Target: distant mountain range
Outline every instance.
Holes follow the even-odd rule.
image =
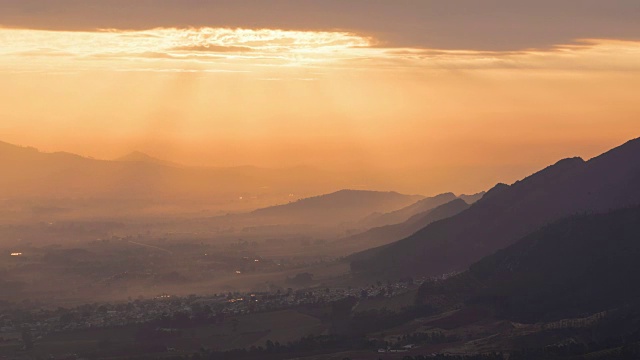
[[[588,161],[577,158],[566,159],[511,185],[499,184],[468,209],[452,217],[433,223],[412,235],[392,244],[355,254],[350,257],[353,272],[369,276],[392,277],[404,275],[436,275],[464,269],[479,259],[507,246],[545,225],[567,216],[584,212],[601,213],[616,209],[640,204],[640,139],[636,139]]]
[[[114,160],[98,160],[64,152],[50,153],[41,152],[34,148],[17,146],[0,141],[0,199],[83,199],[87,201],[94,199],[106,199],[110,202],[119,202],[120,206],[141,200],[157,203],[193,202],[218,204],[220,209],[229,211],[248,210],[320,193],[326,193],[342,188],[347,188],[361,180],[356,177],[307,167],[297,167],[274,169],[245,166],[221,168],[189,167],[155,158],[143,153],[135,152]]]
[[[56,216],[68,218],[81,217],[128,216],[181,213],[203,217],[219,215],[223,213],[239,213],[259,209],[249,214],[214,221],[239,227],[270,224],[314,224],[324,226],[358,222],[374,213],[384,217],[389,213],[412,206],[417,209],[416,203],[425,197],[416,195],[405,195],[393,192],[350,190],[335,191],[336,187],[347,188],[356,181],[347,174],[328,172],[308,167],[269,169],[247,166],[223,168],[190,167],[156,158],[141,152],[134,152],[113,160],[99,160],[68,153],[44,153],[34,148],[18,146],[0,142],[0,200],[11,199],[14,208],[4,214],[15,220],[22,217],[52,218]],[[409,217],[414,213],[404,209],[403,216]],[[40,209],[57,209],[56,212],[44,212]],[[307,197],[318,193],[327,193],[321,196]]]

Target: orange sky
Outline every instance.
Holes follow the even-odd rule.
[[[536,50],[439,49],[390,43],[370,32],[326,30],[320,31],[208,27],[167,27],[136,30],[36,30],[12,27],[0,29],[0,140],[35,147],[48,151],[67,151],[105,159],[115,158],[135,149],[173,161],[195,165],[233,166],[247,164],[270,167],[309,165],[329,169],[356,169],[399,172],[398,183],[389,185],[397,190],[427,193],[449,190],[467,192],[483,190],[498,181],[512,181],[563,157],[578,155],[588,158],[640,134],[640,41],[608,39],[579,39]]]

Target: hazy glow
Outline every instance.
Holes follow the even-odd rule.
[[[636,99],[640,89],[640,42],[585,39],[577,45],[559,45],[549,50],[508,51],[500,52],[406,48],[385,48],[376,38],[352,33],[208,28],[188,29],[163,28],[141,31],[57,32],[0,28],[0,140],[39,147],[43,149],[71,151],[100,158],[114,158],[136,148],[177,162],[224,166],[252,164],[266,166],[312,165],[326,168],[397,171],[398,183],[389,183],[389,188],[426,193],[444,190],[473,191],[522,176],[561,157],[577,155],[588,157],[640,134],[640,107]]]
[[[3,45],[0,54],[8,61],[15,60],[14,69],[42,70],[42,63],[35,58],[44,56],[54,66],[73,65],[73,69],[107,68],[118,70],[147,69],[148,62],[123,64],[115,67],[113,63],[94,61],[99,59],[124,60],[155,60],[152,68],[159,70],[199,70],[203,71],[214,70],[211,66],[234,67],[239,64],[280,65],[299,65],[320,62],[349,56],[346,50],[372,45],[370,39],[343,32],[306,32],[263,29],[259,30],[214,28],[194,29],[156,29],[144,31],[128,31],[106,30],[98,32],[64,32],[11,29],[0,30],[0,41]],[[34,61],[20,62],[28,57]],[[180,66],[174,66],[179,60]]]
[[[227,70],[256,71],[255,67],[273,66],[344,67],[359,69],[488,69],[548,69],[626,71],[640,69],[640,44],[635,42],[607,40],[582,40],[580,45],[560,45],[549,51],[488,52],[484,51],[414,49],[390,49],[376,46],[376,39],[343,32],[323,32],[210,28],[188,29],[161,28],[145,31],[129,31],[107,30],[96,32],[74,32],[10,29],[0,29],[0,55],[4,71],[41,71],[49,69],[63,69],[84,70],[95,69],[125,71],[141,70],[214,72]]]

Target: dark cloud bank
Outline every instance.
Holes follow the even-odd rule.
[[[10,27],[75,30],[90,30],[104,28],[131,29],[146,29],[156,27],[180,27],[195,26],[298,29],[303,30],[347,30],[371,35],[381,40],[385,46],[403,46],[448,49],[501,50],[518,50],[528,48],[546,48],[558,44],[565,44],[581,38],[640,39],[640,0],[540,0],[532,1],[493,0],[246,0],[0,0],[0,25]]]

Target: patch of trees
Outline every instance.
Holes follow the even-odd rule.
[[[169,316],[170,315],[164,315],[154,321],[149,322],[148,324],[155,327],[172,328],[185,329],[197,327],[209,324],[224,322],[229,316],[221,312],[215,313],[209,305],[199,306],[201,305],[193,305],[191,313],[182,311],[178,311]]]
[[[575,330],[564,330],[563,337],[567,340],[542,347],[525,348],[511,354],[510,360],[566,359],[579,360],[596,359],[601,360],[618,359],[622,360],[631,359],[640,359],[640,301],[636,303],[624,306],[610,312],[582,334]]]
[[[446,335],[439,331],[435,331],[430,333],[426,332],[417,332],[400,336],[397,339],[396,345],[407,345],[412,344],[416,345],[433,344],[440,344],[451,343],[456,342],[461,340],[459,336],[454,334]]]
[[[294,276],[295,277],[289,278],[289,276],[286,280],[287,283],[292,284],[298,286],[303,286],[311,284],[313,280],[314,275],[310,273],[304,272],[306,273],[299,273]]]
[[[397,326],[417,318],[429,316],[434,314],[435,310],[431,307],[427,305],[416,305],[405,309],[399,312],[395,312],[384,309],[376,309],[355,313],[350,321],[350,334],[357,335],[362,335],[373,332],[379,331]]]
[[[402,360],[506,360],[507,358],[503,354],[499,353],[492,353],[490,354],[462,355],[447,355],[443,354],[429,355],[404,356]]]
[[[319,354],[358,349],[371,349],[373,344],[365,339],[333,335],[324,335],[318,336],[308,335],[296,341],[283,344],[269,340],[265,341],[265,346],[253,346],[247,349],[238,349],[222,352],[216,352],[204,348],[191,356],[191,359],[198,360],[219,360],[262,359],[266,360],[275,359],[282,359],[282,356],[293,357],[305,355]]]
[[[509,360],[535,360],[558,359],[586,360],[590,359],[607,360],[635,360],[640,359],[640,343],[635,342],[612,348],[601,348],[600,344],[568,344],[548,346],[542,348],[530,349],[524,349],[510,354]]]
[[[370,340],[375,344],[374,349],[400,350],[407,345],[412,345],[417,346],[439,344],[444,344],[456,342],[461,340],[459,336],[454,334],[446,335],[439,331],[435,331],[431,332],[419,332],[398,336],[395,341]]]

